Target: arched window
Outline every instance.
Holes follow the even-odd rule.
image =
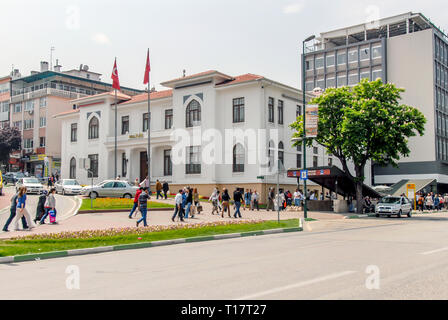
[[[186,109],[186,128],[190,127],[199,126],[201,122],[201,108],[199,102],[195,100],[192,100],[188,105]]]
[[[283,165],[284,167],[284,146],[283,142],[280,142],[278,146],[278,157],[280,169]]]
[[[76,160],[73,156],[70,161],[70,179],[76,179]]]
[[[268,152],[269,165],[268,163],[269,169],[274,163],[274,152],[275,148],[274,143],[271,139],[271,141],[269,141]]]
[[[89,127],[88,138],[91,139],[95,139],[99,138],[99,122],[97,117],[93,117],[90,121],[89,123]]]
[[[233,149],[233,172],[244,172],[245,155],[245,151],[243,146],[239,143],[235,145]]]

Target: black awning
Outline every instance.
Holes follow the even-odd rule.
[[[353,179],[336,166],[316,167],[307,169],[308,171],[308,180],[309,180],[331,191],[343,196],[347,197],[349,196],[356,197],[355,183]],[[363,183],[363,196],[368,196],[374,198],[382,198],[381,194]],[[300,177],[301,169],[288,169],[288,177],[292,178],[296,178]]]

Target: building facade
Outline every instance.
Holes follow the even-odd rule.
[[[88,71],[88,67],[81,65],[79,70],[61,71],[61,66],[57,63],[53,70],[48,70],[48,62],[41,62],[41,68],[39,72],[32,72],[30,76],[13,78],[10,87],[10,119],[11,125],[19,128],[22,134],[22,150],[12,155],[12,158],[17,160],[14,164],[17,170],[21,170],[37,177],[47,177],[52,174],[60,173],[61,159],[61,126],[60,121],[52,116],[65,111],[72,110],[73,106],[70,101],[74,99],[111,90],[111,85],[100,81],[100,74]],[[142,92],[138,90],[123,88],[123,91],[132,96]]]
[[[289,125],[303,112],[299,98],[303,97],[299,90],[257,75],[249,74],[233,77],[213,70],[161,83],[169,90],[151,93],[151,181],[168,181],[172,193],[187,185],[198,187],[200,194],[208,196],[215,186],[220,188],[227,187],[232,193],[235,188],[256,189],[265,200],[268,188],[277,184],[277,178],[282,189],[293,191],[297,188],[297,180],[288,178],[284,169],[302,167],[302,150],[292,147],[291,137],[293,132]],[[148,126],[147,93],[131,97],[121,93],[118,97],[117,119],[117,172],[115,172],[115,117],[113,92],[86,97],[72,101],[78,108],[55,116],[62,121],[62,178],[76,178],[81,184],[90,184],[92,176],[82,165],[84,159],[90,159],[94,183],[113,178],[116,174],[131,182],[146,178]],[[338,165],[337,160],[324,152],[322,147],[309,147],[307,162],[315,166]],[[279,162],[283,165],[278,176],[274,164]],[[321,190],[318,186],[310,184],[310,189]]]
[[[0,128],[2,128],[9,125],[10,123],[10,109],[9,105],[10,95],[10,85],[11,77],[7,76],[5,77],[0,78]]]
[[[329,87],[352,86],[364,78],[371,80],[381,79],[407,90],[402,95],[402,103],[416,107],[425,115],[427,122],[424,135],[411,138],[409,142],[411,153],[409,157],[400,159],[398,168],[388,167],[372,166],[372,184],[393,184],[405,179],[436,179],[443,190],[448,191],[448,44],[448,37],[422,14],[407,13],[376,21],[322,33],[305,53],[306,87],[307,91],[317,87],[324,89]]]

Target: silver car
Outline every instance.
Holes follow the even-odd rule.
[[[377,204],[375,212],[377,218],[381,215],[386,215],[389,217],[392,215],[397,215],[400,219],[404,214],[411,218],[412,214],[412,206],[410,201],[405,197],[395,197],[389,196],[385,197]]]
[[[94,186],[87,186],[82,189],[82,194],[86,196],[90,197],[94,199],[98,197],[123,198],[127,198],[130,199],[134,197],[138,189],[138,187],[130,185],[127,181],[117,180],[106,180],[99,184]]]
[[[27,189],[27,193],[32,194],[30,193],[41,194],[44,189],[44,187],[37,178],[33,177],[25,177],[23,178],[19,178],[17,182],[16,183],[16,189],[17,193],[18,191],[21,187],[26,187]]]
[[[79,184],[75,179],[62,179],[55,183],[55,184],[56,193],[62,193],[62,195],[77,195],[81,193],[82,188]]]

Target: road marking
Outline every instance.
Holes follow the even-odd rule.
[[[434,254],[432,253],[437,253],[441,252],[446,251],[448,250],[448,247],[446,247],[438,249],[425,252],[420,253],[420,254],[425,255]]]
[[[321,282],[338,278],[343,277],[357,272],[355,271],[346,271],[343,272],[332,274],[326,276],[320,277],[314,279],[308,280],[294,284],[289,285],[268,290],[253,294],[242,297],[234,300],[250,300],[264,296],[288,290],[305,286]]]

